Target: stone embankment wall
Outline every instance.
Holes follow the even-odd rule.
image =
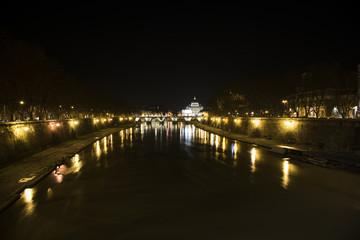
[[[285,144],[295,144],[313,150],[317,149],[322,150],[341,152],[342,151],[360,151],[360,119],[320,119],[298,118],[227,118],[213,117],[211,118],[203,119],[202,123],[225,130],[250,136],[274,140],[278,140]]]
[[[58,120],[37,121],[2,123],[0,125],[0,167],[19,159],[24,158],[30,155],[41,151],[49,147],[67,140],[75,139],[79,136],[93,132],[105,128],[118,126],[122,123],[130,123],[125,120],[120,121],[119,118],[113,118],[112,120],[108,119],[80,119]]]

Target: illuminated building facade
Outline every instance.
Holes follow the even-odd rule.
[[[355,118],[359,113],[357,104],[358,102],[360,87],[355,88],[355,86],[345,88],[317,88],[312,86],[311,79],[312,78],[311,73],[303,73],[301,79],[301,86],[296,89],[296,93],[288,96],[288,104],[284,110],[291,117],[303,117],[326,118]]]
[[[184,109],[182,111],[182,116],[189,116],[194,117],[201,116],[201,113],[200,113],[203,109],[203,107],[196,101],[196,97],[194,97],[193,101]]]

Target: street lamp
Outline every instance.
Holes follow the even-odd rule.
[[[284,105],[284,115],[286,112],[286,104],[289,102],[286,100],[282,100],[282,102]]]
[[[24,120],[24,116],[22,104],[23,106],[25,104],[23,100],[21,100],[19,101],[20,107],[19,111],[20,109],[19,113],[20,111],[21,116],[21,120]]]

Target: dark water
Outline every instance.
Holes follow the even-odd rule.
[[[69,163],[62,166],[33,188],[25,190],[20,200],[0,215],[1,230],[0,239],[258,239],[360,239],[360,175],[349,172],[322,168],[294,161],[269,152],[264,148],[238,142],[209,133],[189,125],[167,123],[160,125],[155,123],[151,126],[145,125],[116,133],[98,141],[73,157]]]

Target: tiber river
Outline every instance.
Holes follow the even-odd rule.
[[[0,239],[260,239],[360,239],[360,174],[337,169],[328,169],[304,163],[269,152],[268,149],[235,141],[198,129],[191,125],[166,123],[162,125],[154,123],[150,125],[143,125],[118,132],[101,139],[77,154],[67,164],[60,167],[32,189],[26,189],[19,200],[0,215],[1,227]]]

